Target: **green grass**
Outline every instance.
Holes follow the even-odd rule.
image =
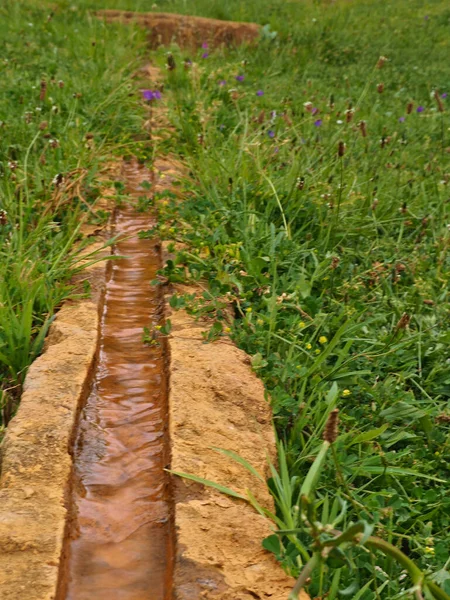
[[[263,22],[264,24],[271,21],[279,26],[285,24],[286,30],[289,26],[288,19],[294,14],[298,20],[299,14],[299,5],[311,6],[311,0],[306,0],[306,2],[275,0],[264,2],[257,1],[247,2],[240,0],[228,0],[224,2],[220,0],[163,0],[156,2],[152,0],[79,0],[75,2],[68,0],[57,0],[52,4],[64,8],[74,6],[92,9],[108,9],[131,10],[139,12],[168,12],[201,16],[226,20]]]
[[[200,301],[189,296],[172,298],[172,305],[215,320],[207,339],[225,335],[224,307],[231,304],[237,317],[230,335],[251,355],[254,369],[264,380],[272,404],[286,470],[283,477],[269,481],[278,502],[278,516],[289,529],[300,527],[298,501],[301,484],[319,447],[326,420],[335,406],[340,409],[340,434],[316,488],[320,513],[337,498],[348,502],[345,523],[362,519],[374,524],[379,535],[398,546],[424,570],[439,574],[440,582],[450,592],[450,575],[445,568],[450,541],[449,450],[450,396],[448,290],[450,223],[449,184],[449,98],[442,98],[450,86],[446,62],[450,13],[445,2],[399,2],[389,3],[289,4],[288,10],[299,17],[281,25],[276,38],[263,40],[258,48],[195,54],[193,68],[184,70],[181,63],[190,53],[172,49],[180,68],[169,74],[167,87],[178,136],[165,147],[180,154],[190,165],[191,181],[186,183],[187,199],[181,206],[169,195],[161,210],[160,235],[189,244],[164,271],[174,281],[184,279],[186,266],[192,279],[208,279],[209,290]],[[409,586],[392,557],[376,556],[360,551],[351,555],[351,565],[323,565],[311,584],[312,597],[356,583],[364,590],[360,598],[394,598]],[[285,535],[274,549],[287,569],[297,575],[305,558],[300,550],[312,542],[306,531],[296,541]],[[249,3],[264,16],[265,3]],[[390,59],[377,69],[380,55]],[[342,157],[338,151],[341,142],[346,146]]]
[[[76,11],[57,12],[51,19],[49,11],[10,1],[0,8],[0,36],[3,41],[0,68],[2,83],[0,93],[0,356],[0,427],[12,417],[28,365],[40,352],[45,334],[58,306],[71,292],[70,278],[80,269],[79,252],[83,247],[78,227],[93,216],[86,206],[94,204],[100,193],[98,177],[115,152],[125,152],[140,129],[142,112],[131,77],[140,60],[143,35],[130,28],[107,27],[96,19],[86,18]],[[64,180],[58,185],[53,179],[59,174]]]

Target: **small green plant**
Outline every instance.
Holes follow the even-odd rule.
[[[315,569],[322,570],[326,568],[334,571],[328,596],[334,597],[341,578],[341,571],[346,569],[355,578],[341,594],[344,596],[356,593],[360,590],[359,583],[352,554],[353,550],[366,549],[375,564],[376,560],[372,553],[378,552],[394,561],[405,571],[411,582],[412,586],[401,591],[402,595],[412,595],[419,600],[427,596],[439,600],[450,600],[449,596],[400,549],[391,543],[379,537],[371,535],[375,525],[364,519],[355,523],[347,522],[343,532],[336,529],[339,523],[346,520],[346,503],[342,503],[342,509],[334,519],[329,519],[328,511],[321,510],[321,518],[318,514],[315,499],[315,490],[324,466],[327,454],[338,437],[338,409],[331,412],[324,430],[324,441],[302,484],[298,500],[299,517],[302,527],[295,529],[279,531],[280,535],[308,535],[312,538],[311,556],[302,569],[288,600],[297,600],[299,592],[307,586]],[[340,467],[334,454],[335,469],[339,471]],[[374,566],[374,578],[376,581],[376,571]]]
[[[142,338],[144,343],[150,346],[159,346],[161,342],[161,339],[165,338],[169,336],[172,328],[172,325],[170,319],[167,319],[163,325],[157,325],[151,328],[148,327],[144,327],[143,332],[143,336]]]
[[[173,294],[169,301],[170,306],[175,310],[183,309],[196,318],[209,325],[208,329],[202,332],[202,336],[206,343],[218,340],[224,335],[230,333],[231,329],[229,325],[230,319],[229,312],[227,312],[230,307],[230,300],[218,297],[205,290],[201,295],[195,293],[191,294]],[[163,272],[167,273],[167,269]]]

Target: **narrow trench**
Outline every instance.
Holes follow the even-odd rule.
[[[168,417],[166,354],[164,345],[150,346],[143,344],[143,326],[156,326],[163,321],[163,298],[157,287],[149,285],[160,266],[160,254],[156,240],[138,238],[138,232],[152,227],[155,219],[131,205],[119,210],[115,222],[115,234],[121,236],[115,247],[115,254],[125,257],[113,261],[107,285],[101,325],[99,354],[91,391],[81,415],[74,450],[74,481],[71,503],[73,520],[68,542],[63,595],[64,600],[167,600],[172,597],[173,529],[168,475],[164,470],[170,460]],[[139,186],[143,181],[152,179],[149,171],[132,162],[123,165],[123,179],[133,200],[147,193]]]

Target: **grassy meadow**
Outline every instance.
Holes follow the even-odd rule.
[[[197,51],[170,48],[178,68],[168,72],[163,95],[176,133],[157,147],[158,152],[174,153],[189,165],[190,176],[182,183],[185,199],[181,204],[169,192],[158,199],[159,236],[184,246],[163,270],[171,281],[209,281],[203,298],[175,295],[170,304],[211,320],[204,341],[229,336],[251,356],[253,369],[264,380],[279,440],[279,463],[268,482],[276,502],[276,513],[269,515],[280,532],[263,541],[289,573],[308,582],[311,598],[369,600],[407,598],[450,598],[450,452],[449,257],[450,243],[450,8],[445,0],[343,1],[330,2],[249,0],[75,1],[57,0],[51,12],[29,3],[7,2],[0,10],[0,35],[6,42],[0,58],[0,324],[0,370],[4,421],[8,420],[29,362],[39,353],[45,333],[60,302],[71,294],[69,279],[79,266],[79,224],[93,218],[89,208],[101,194],[98,179],[110,157],[146,151],[138,137],[144,111],[132,74],[143,59],[143,33],[127,27],[107,26],[89,16],[87,9],[104,8],[169,11],[261,23],[264,27],[259,45],[228,50],[203,47]],[[155,51],[155,60],[164,66],[168,49]],[[336,527],[348,536],[336,543]],[[389,552],[374,536],[393,545]],[[236,320],[226,320],[231,305]]]
[[[76,11],[62,11],[52,15],[51,11],[24,3],[8,2],[0,7],[0,36],[3,42],[0,58],[0,413],[0,429],[13,416],[28,364],[39,354],[48,327],[58,306],[72,292],[68,281],[79,270],[80,230],[81,224],[101,222],[90,207],[100,195],[98,180],[106,163],[117,152],[123,153],[130,145],[137,146],[135,138],[140,129],[143,111],[131,77],[140,60],[143,34],[123,28],[108,27],[93,18],[84,18]]]
[[[291,532],[264,541],[294,576],[310,558],[313,538],[323,536],[340,515],[340,529],[360,520],[403,552],[450,593],[449,552],[450,537],[449,448],[450,403],[449,334],[450,137],[448,111],[450,79],[448,67],[450,11],[444,2],[396,2],[388,3],[270,3],[274,15],[258,47],[224,52],[203,47],[195,54],[171,48],[179,68],[168,73],[168,99],[178,136],[166,146],[189,163],[191,177],[182,206],[167,195],[160,216],[160,236],[189,244],[164,270],[173,281],[184,280],[186,267],[192,280],[208,280],[209,290],[200,301],[190,296],[173,297],[171,304],[214,320],[206,339],[229,335],[251,355],[253,368],[264,381],[271,402],[280,443],[280,472],[269,481],[277,503],[277,514],[272,516],[280,529]],[[417,593],[401,562],[376,552],[347,549],[344,555],[337,551],[314,570],[311,597],[400,598]],[[324,527],[315,533],[307,528],[301,508],[301,487],[321,444],[329,415],[339,408],[339,434],[328,459],[321,464],[313,515]],[[236,318],[233,324],[226,322],[225,307],[232,304]],[[256,3],[251,3],[238,18],[256,16]]]

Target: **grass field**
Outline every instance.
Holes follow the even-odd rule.
[[[280,530],[302,530],[270,537],[264,543],[296,577],[314,553],[313,540],[328,536],[330,528],[313,529],[302,520],[301,489],[312,463],[321,471],[308,522],[337,523],[340,530],[359,520],[401,551],[450,595],[450,499],[449,490],[450,364],[449,354],[450,136],[449,8],[445,0],[378,2],[193,1],[133,2],[129,0],[61,2],[52,19],[47,11],[12,3],[1,9],[0,32],[7,41],[0,63],[3,83],[0,93],[0,161],[1,248],[0,357],[4,390],[20,386],[28,363],[37,355],[54,310],[70,292],[68,282],[76,265],[77,224],[90,213],[86,206],[99,195],[97,178],[107,157],[140,149],[135,140],[141,124],[142,110],[130,77],[142,55],[142,34],[126,27],[107,27],[86,15],[85,8],[118,8],[180,12],[236,20],[253,20],[268,26],[258,47],[224,51],[204,47],[196,53],[171,48],[179,68],[169,74],[165,93],[177,135],[158,150],[177,153],[188,163],[192,176],[185,184],[186,200],[181,206],[167,194],[160,206],[159,234],[166,239],[189,244],[164,271],[174,281],[185,279],[186,266],[192,280],[208,279],[209,289],[200,302],[188,296],[173,297],[171,304],[213,319],[207,339],[228,335],[251,355],[253,368],[263,380],[272,404],[280,443],[279,470],[269,482],[278,506],[274,519]],[[405,576],[409,566],[375,549],[350,547],[336,548],[315,568],[309,590],[312,597],[376,599],[448,597],[417,594],[418,581]],[[326,422],[335,408],[339,408],[339,434],[323,461],[320,452]],[[60,173],[74,180],[84,168],[81,185],[55,205],[55,176]],[[223,320],[225,306],[233,306],[236,319],[231,326]],[[155,53],[161,65],[166,60],[166,48]]]
[[[95,19],[81,19],[78,13],[69,11],[52,18],[49,11],[12,2],[0,7],[0,35],[4,43],[0,60],[2,84],[0,88],[0,334],[0,428],[12,415],[28,365],[39,352],[46,332],[57,307],[70,293],[69,280],[79,268],[80,225],[93,218],[88,207],[99,197],[98,176],[113,153],[135,144],[133,137],[140,129],[142,110],[137,95],[129,93],[133,90],[131,74],[139,63],[142,39],[139,33],[120,28],[107,28]]]
[[[172,305],[217,317],[208,337],[224,335],[227,325],[220,319],[225,305],[231,302],[237,317],[230,336],[252,356],[254,370],[264,379],[273,406],[276,426],[283,448],[279,457],[288,474],[270,482],[278,503],[278,526],[289,531],[302,526],[299,510],[299,491],[313,457],[317,455],[327,418],[336,406],[340,411],[340,434],[318,484],[318,519],[328,520],[346,502],[344,523],[362,518],[427,571],[437,573],[442,585],[450,592],[450,577],[447,571],[450,503],[448,488],[450,372],[448,358],[449,137],[448,96],[450,81],[447,67],[449,11],[443,2],[424,3],[398,2],[380,5],[374,2],[272,5],[299,17],[297,21],[275,18],[260,47],[224,53],[203,48],[194,56],[172,49],[178,63],[190,57],[194,66],[175,70],[169,77],[170,91],[177,101],[172,116],[179,134],[171,149],[188,161],[193,178],[182,208],[173,201],[161,214],[161,236],[185,241],[191,247],[167,267],[166,274],[177,281],[187,266],[193,279],[208,279],[210,291],[201,302],[188,297],[173,298]],[[310,589],[313,596],[340,596],[368,598],[398,598],[411,586],[392,557],[349,552],[320,567]],[[265,541],[294,575],[308,558],[309,540],[305,526],[300,545],[287,535]]]

